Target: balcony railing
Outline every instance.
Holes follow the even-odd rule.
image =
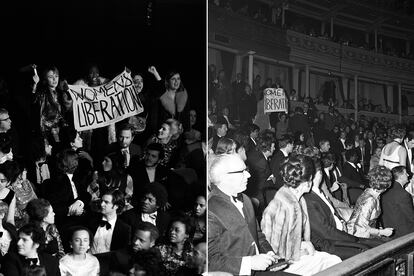
[[[314,276],[326,276],[355,275],[363,276],[362,275],[410,276],[413,276],[414,237],[414,233],[412,233],[407,235],[373,248],[346,260]]]
[[[383,77],[394,79],[411,81],[414,77],[414,60],[406,59],[380,54],[368,50],[342,45],[341,44],[320,38],[311,36],[290,30],[286,32],[287,38],[287,42],[290,48],[290,60],[338,72],[361,75],[382,79]]]

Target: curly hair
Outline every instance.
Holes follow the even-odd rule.
[[[401,127],[402,126],[397,126],[396,128],[392,130],[391,134],[391,138],[393,139],[397,139],[398,138],[403,139],[406,134],[406,132],[405,128]]]
[[[369,182],[370,187],[374,189],[381,190],[386,189],[390,187],[392,182],[392,174],[390,170],[384,166],[377,166],[370,170],[368,174]]]
[[[286,162],[282,166],[280,172],[285,185],[289,187],[296,188],[303,182],[310,181],[315,172],[314,164],[311,158],[307,156],[303,155],[296,155],[298,156],[288,158]]]
[[[156,202],[159,207],[163,207],[168,201],[168,193],[166,189],[163,185],[158,182],[152,182],[151,184],[146,186],[142,194],[144,196],[148,194],[152,194],[156,199]]]
[[[23,233],[26,235],[30,236],[34,243],[40,244],[38,250],[41,250],[45,244],[46,240],[46,238],[44,230],[39,226],[35,224],[31,223],[30,223],[23,226],[18,230],[18,234]]]

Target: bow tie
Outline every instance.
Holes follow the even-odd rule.
[[[39,162],[38,165],[39,168],[43,166],[43,165],[47,165],[48,164],[45,160],[44,162]]]
[[[237,196],[232,196],[233,199],[236,203],[238,201],[243,202],[243,197],[242,193],[238,193]]]
[[[107,230],[111,229],[111,225],[108,221],[102,220],[101,220],[99,224],[100,228],[101,227],[107,226],[106,227]]]
[[[38,262],[38,258],[26,258],[25,261],[29,267],[37,266]]]

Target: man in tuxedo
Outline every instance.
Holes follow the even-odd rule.
[[[89,228],[91,231],[93,238],[91,249],[92,254],[97,254],[106,253],[112,251],[126,249],[130,243],[131,229],[129,225],[128,225],[118,218],[118,213],[120,213],[125,205],[125,201],[123,193],[118,190],[111,190],[102,195],[101,202],[101,215],[91,220]]]
[[[131,162],[134,158],[139,158],[142,153],[142,150],[140,146],[132,143],[134,136],[134,127],[130,124],[125,124],[119,129],[118,136],[118,141],[110,144],[107,150],[107,153],[120,152],[124,157],[124,167],[128,168]]]
[[[393,238],[398,238],[414,231],[414,209],[412,197],[403,187],[409,182],[409,175],[407,169],[403,166],[396,166],[392,170],[394,181],[390,189],[387,190],[381,197],[381,204],[383,227],[386,228],[394,228],[394,233]]]
[[[159,250],[154,246],[159,236],[158,229],[152,224],[148,222],[142,222],[137,225],[137,227],[134,232],[131,246],[126,249],[114,251],[110,257],[105,259],[105,261],[109,262],[108,265],[104,265],[105,269],[114,272],[120,272],[126,274],[128,273],[131,264],[137,256],[138,253],[141,252],[151,251],[160,256],[161,259]]]
[[[367,134],[367,139],[365,140],[365,144],[366,150],[369,154],[369,156],[372,156],[374,154],[377,147],[377,144],[375,138],[374,140],[374,135],[372,131],[368,131]]]
[[[236,75],[236,79],[232,84],[232,90],[233,94],[232,99],[233,97],[233,104],[232,111],[233,118],[238,119],[239,117],[239,105],[240,101],[239,101],[244,92],[245,84],[246,84],[242,77],[242,75],[241,73],[237,73]]]
[[[170,217],[167,213],[162,210],[162,208],[166,203],[168,199],[168,194],[164,186],[159,183],[155,182],[146,186],[140,199],[140,203],[138,207],[126,211],[121,215],[121,219],[132,228],[133,232],[135,232],[139,223],[144,222],[148,222],[156,226],[161,236],[167,231],[168,224],[170,221]]]
[[[50,179],[44,181],[42,185],[42,194],[51,204],[56,215],[56,223],[60,229],[63,229],[73,225],[81,223],[82,217],[86,212],[92,196],[87,191],[87,175],[81,175],[77,169],[78,165],[78,156],[76,152],[70,149],[64,150],[57,155],[57,171],[52,175]]]
[[[164,157],[164,150],[161,144],[157,143],[152,143],[147,146],[145,150],[144,159],[140,160],[136,159],[132,160],[127,172],[132,178],[134,187],[133,188],[133,205],[136,206],[140,198],[142,197],[144,188],[148,185],[153,182],[158,182],[164,185],[168,176],[169,172],[168,168],[160,164],[160,162]]]
[[[252,150],[248,156],[246,162],[250,172],[251,176],[248,182],[246,193],[248,195],[252,198],[252,200],[256,207],[258,207],[258,201],[263,208],[264,206],[263,189],[264,189],[268,180],[271,180],[272,171],[269,165],[268,159],[273,153],[275,148],[275,144],[272,138],[266,135],[262,135],[256,139],[257,143],[256,150]]]
[[[348,183],[348,193],[351,206],[356,203],[356,201],[363,191],[367,186],[367,181],[362,174],[361,168],[357,165],[358,155],[356,149],[350,149],[345,152],[346,161],[343,166],[343,176],[353,181]]]
[[[58,259],[48,254],[39,251],[39,247],[44,245],[46,237],[44,231],[39,226],[32,224],[27,224],[20,228],[18,232],[19,238],[17,244],[17,253],[11,252],[11,250],[4,256],[0,270],[3,275],[12,276],[19,276],[28,275],[28,271],[33,268],[39,266],[44,266],[47,275],[54,276],[60,275],[59,264]]]
[[[270,166],[271,166],[272,173],[275,179],[275,183],[278,189],[283,186],[283,181],[280,173],[280,169],[281,165],[285,162],[286,158],[288,158],[290,154],[293,150],[294,142],[290,135],[283,135],[278,141],[279,150],[276,152],[272,158]]]
[[[369,150],[366,146],[366,140],[365,140],[362,138],[360,138],[358,142],[359,142],[359,146],[355,148],[357,150],[359,163],[361,164],[361,168],[363,173],[366,174],[368,173],[370,164],[371,155],[369,154]]]
[[[261,231],[257,222],[254,211],[250,198],[242,193],[246,188],[247,181],[250,176],[242,159],[236,154],[218,156],[212,163],[209,172],[213,188],[208,201],[209,210],[208,215],[208,270],[211,272],[216,271],[227,272],[236,275],[251,275],[256,271],[265,271],[277,258],[270,245]],[[283,266],[276,269],[283,269]]]
[[[251,123],[246,126],[247,133],[249,134],[249,138],[247,142],[246,151],[247,156],[251,153],[249,152],[256,149],[257,142],[256,141],[259,135],[260,127],[255,124]]]
[[[218,118],[217,123],[214,124],[214,127],[215,133],[211,139],[210,137],[209,144],[211,144],[211,148],[213,152],[214,153],[216,149],[219,139],[226,136],[227,135],[228,127],[226,120],[223,118]]]
[[[381,244],[380,241],[365,239],[348,234],[344,226],[344,222],[340,215],[336,211],[334,206],[321,190],[315,183],[322,183],[322,173],[317,172],[314,177],[314,184],[310,193],[303,194],[306,201],[311,229],[311,240],[317,250],[327,252],[339,256],[342,260],[358,254],[365,250]]]

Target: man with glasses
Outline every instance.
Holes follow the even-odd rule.
[[[227,272],[236,275],[251,275],[256,271],[265,271],[272,263],[276,262],[277,258],[270,245],[261,231],[258,225],[250,198],[242,193],[246,188],[248,179],[250,175],[246,170],[246,166],[240,157],[235,154],[218,156],[212,163],[210,169],[210,180],[214,185],[208,201],[208,237],[209,271],[216,271]],[[273,270],[280,270],[286,266],[279,266]]]
[[[12,150],[10,153],[11,157],[13,152],[15,155],[18,151],[18,138],[17,134],[15,130],[11,128],[12,124],[12,121],[10,116],[7,110],[3,108],[0,108],[0,134],[8,136],[10,141],[11,141],[11,146]]]

